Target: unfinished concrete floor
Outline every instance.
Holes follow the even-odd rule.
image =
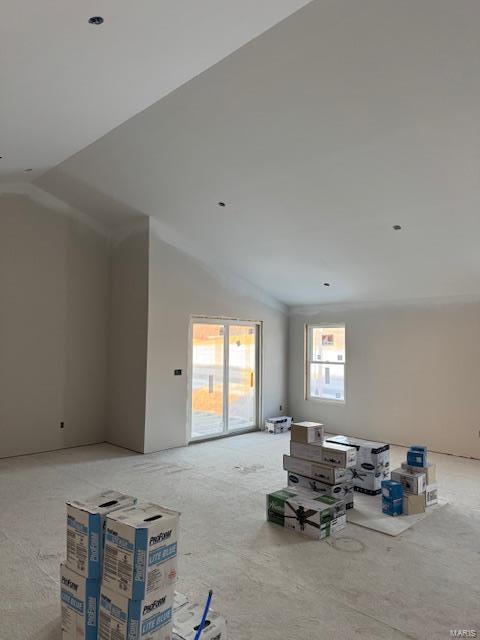
[[[227,616],[231,640],[403,639],[408,638],[450,638],[450,629],[477,629],[480,637],[480,462],[432,453],[432,460],[438,464],[440,493],[451,502],[395,539],[351,524],[339,537],[322,542],[312,541],[265,522],[265,492],[286,485],[281,456],[288,449],[288,434],[254,433],[144,456],[106,444],[0,460],[0,639],[5,640],[57,640],[60,636],[58,566],[64,554],[65,538],[64,500],[84,496],[109,487],[182,510],[178,589],[192,598],[203,600],[210,586],[215,590],[214,606]],[[393,447],[392,460],[395,465],[405,458],[405,449]]]

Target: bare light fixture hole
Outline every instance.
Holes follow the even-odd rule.
[[[31,168],[27,168],[29,169],[25,169],[25,172],[30,172],[34,169]]]
[[[330,283],[326,282],[324,284],[325,287],[330,287]]]
[[[396,224],[397,225],[393,225],[393,230],[398,231],[402,229],[402,227],[400,225]]]
[[[93,16],[88,20],[89,24],[95,25],[99,25],[103,24],[104,20],[103,17],[99,16]]]
[[[218,206],[223,207],[227,206],[226,205],[226,203],[222,201],[219,201],[218,204]]]

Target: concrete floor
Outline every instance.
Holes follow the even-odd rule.
[[[440,493],[451,502],[395,539],[351,524],[339,537],[322,542],[312,541],[265,522],[265,492],[286,485],[281,456],[288,449],[288,434],[253,433],[146,456],[142,456],[107,444],[0,460],[0,639],[5,640],[57,640],[60,636],[58,566],[64,554],[65,536],[64,499],[86,496],[101,488],[112,488],[182,510],[178,590],[203,601],[209,587],[215,589],[214,606],[228,617],[231,640],[403,639],[408,638],[448,639],[451,629],[480,629],[480,462],[432,453],[431,459],[438,464]],[[395,465],[405,458],[405,449],[393,447],[392,460]]]

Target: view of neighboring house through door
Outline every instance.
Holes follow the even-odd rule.
[[[190,377],[191,399],[190,421],[191,427],[190,434],[191,440],[213,437],[258,426],[259,391],[258,386],[260,323],[216,318],[193,318],[191,325],[191,356]]]

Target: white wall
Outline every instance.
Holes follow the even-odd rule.
[[[83,222],[37,204],[25,195],[2,194],[0,201],[0,457],[104,441],[107,380],[108,270],[108,240]],[[59,429],[61,420],[65,423],[64,430]]]
[[[289,378],[289,407],[294,416],[309,419],[320,419],[332,432],[349,434],[404,445],[415,443],[427,445],[432,450],[480,458],[480,303],[421,303],[387,307],[354,308],[292,309],[290,321]],[[304,395],[304,341],[305,323],[344,322],[346,326],[347,353],[346,380],[346,404],[342,406],[312,400],[306,401]]]
[[[144,448],[147,352],[148,308],[149,233],[148,219],[144,218],[112,240],[111,253],[110,296],[109,388],[107,438],[109,442],[141,452]]]
[[[287,343],[288,321],[286,310],[274,302],[262,301],[246,288],[237,285],[232,278],[221,277],[203,263],[163,241],[160,234],[161,229],[155,220],[150,220],[150,265],[147,396],[145,442],[145,452],[183,445],[188,441],[187,420],[187,382],[189,321],[192,315],[223,316],[263,322],[264,367],[263,372],[263,410],[265,415],[278,415],[280,404],[286,411],[287,381]],[[183,369],[183,375],[174,377],[173,373],[176,368]]]

